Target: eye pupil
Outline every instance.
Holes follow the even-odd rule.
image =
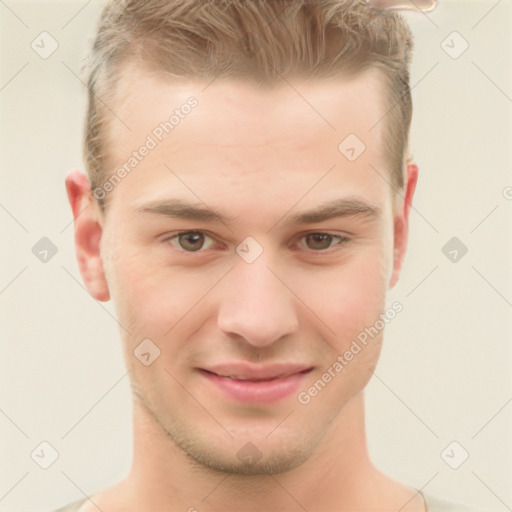
[[[332,240],[332,235],[319,233],[314,233],[316,234],[307,235],[306,240],[307,238],[308,245],[311,249],[316,250],[320,250],[328,248]],[[309,243],[313,240],[313,246]],[[318,241],[318,245],[316,245],[317,243]]]
[[[192,252],[201,249],[204,243],[204,236],[200,233],[186,233],[179,236],[179,243],[182,248],[188,251]]]

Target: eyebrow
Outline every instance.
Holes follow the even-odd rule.
[[[297,224],[309,224],[318,223],[335,218],[344,217],[357,217],[370,220],[379,217],[381,212],[379,207],[357,198],[339,198],[321,204],[312,209],[290,215],[285,215],[276,225],[284,221],[285,226]],[[169,199],[167,200],[157,200],[138,206],[135,211],[140,214],[148,213],[171,218],[210,222],[232,223],[236,221],[236,217],[217,212],[203,204],[190,202],[180,199]]]
[[[322,222],[333,218],[346,217],[358,217],[368,219],[375,219],[379,217],[380,213],[380,208],[365,201],[358,199],[348,199],[340,198],[322,204],[311,210],[297,213],[292,215],[285,221],[284,225],[303,224],[310,224]]]

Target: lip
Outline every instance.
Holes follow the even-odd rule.
[[[312,366],[284,364],[272,365],[260,367],[252,365],[235,363],[212,366],[198,369],[203,377],[230,398],[243,402],[258,403],[264,403],[276,401],[297,392],[303,381],[313,368]]]

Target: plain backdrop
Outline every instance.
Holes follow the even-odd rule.
[[[414,109],[411,146],[421,172],[412,215],[410,245],[401,281],[389,296],[389,304],[398,299],[405,308],[386,328],[383,356],[367,392],[369,442],[374,462],[390,475],[422,490],[493,511],[512,510],[512,457],[511,314],[512,114],[512,6],[509,0],[441,1],[432,14],[407,13],[417,42],[412,77]],[[7,512],[45,511],[110,485],[127,472],[131,455],[131,421],[130,398],[113,305],[94,301],[83,288],[74,254],[72,217],[65,193],[64,176],[69,169],[82,166],[81,143],[85,95],[78,75],[86,42],[102,4],[96,1],[25,2],[7,0],[0,2],[1,36],[0,82],[1,155],[0,212],[1,237],[0,294],[2,340],[0,346],[0,510]],[[47,470],[40,467],[30,455],[45,440],[58,452],[58,458]],[[30,45],[45,31],[60,45],[53,54],[44,59]],[[32,248],[46,236],[58,251],[44,263]],[[453,461],[466,451],[470,456],[457,470],[447,465],[445,448],[455,441],[447,450]],[[453,262],[453,246],[444,246],[455,236],[468,252]]]

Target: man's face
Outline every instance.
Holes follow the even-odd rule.
[[[286,471],[309,459],[341,422],[348,401],[363,390],[377,362],[381,346],[380,332],[307,404],[298,400],[300,393],[308,390],[350,347],[352,342],[385,311],[385,299],[393,271],[395,210],[382,145],[384,122],[369,130],[386,112],[378,76],[368,73],[356,78],[294,85],[299,92],[287,84],[266,91],[235,81],[177,85],[149,73],[131,72],[129,83],[125,81],[113,110],[131,130],[115,122],[109,137],[111,169],[121,167],[150,136],[157,144],[110,193],[107,215],[102,221],[101,253],[109,291],[115,302],[133,388],[143,407],[191,458],[210,467],[245,473]],[[180,200],[224,218],[182,218],[151,209],[152,205]],[[160,142],[153,131],[192,96],[198,102]],[[351,133],[365,143],[366,150],[352,162],[337,147]],[[338,201],[339,215],[316,219],[313,214]],[[147,367],[133,353],[146,338],[143,360],[153,359],[156,345],[161,354]]]

